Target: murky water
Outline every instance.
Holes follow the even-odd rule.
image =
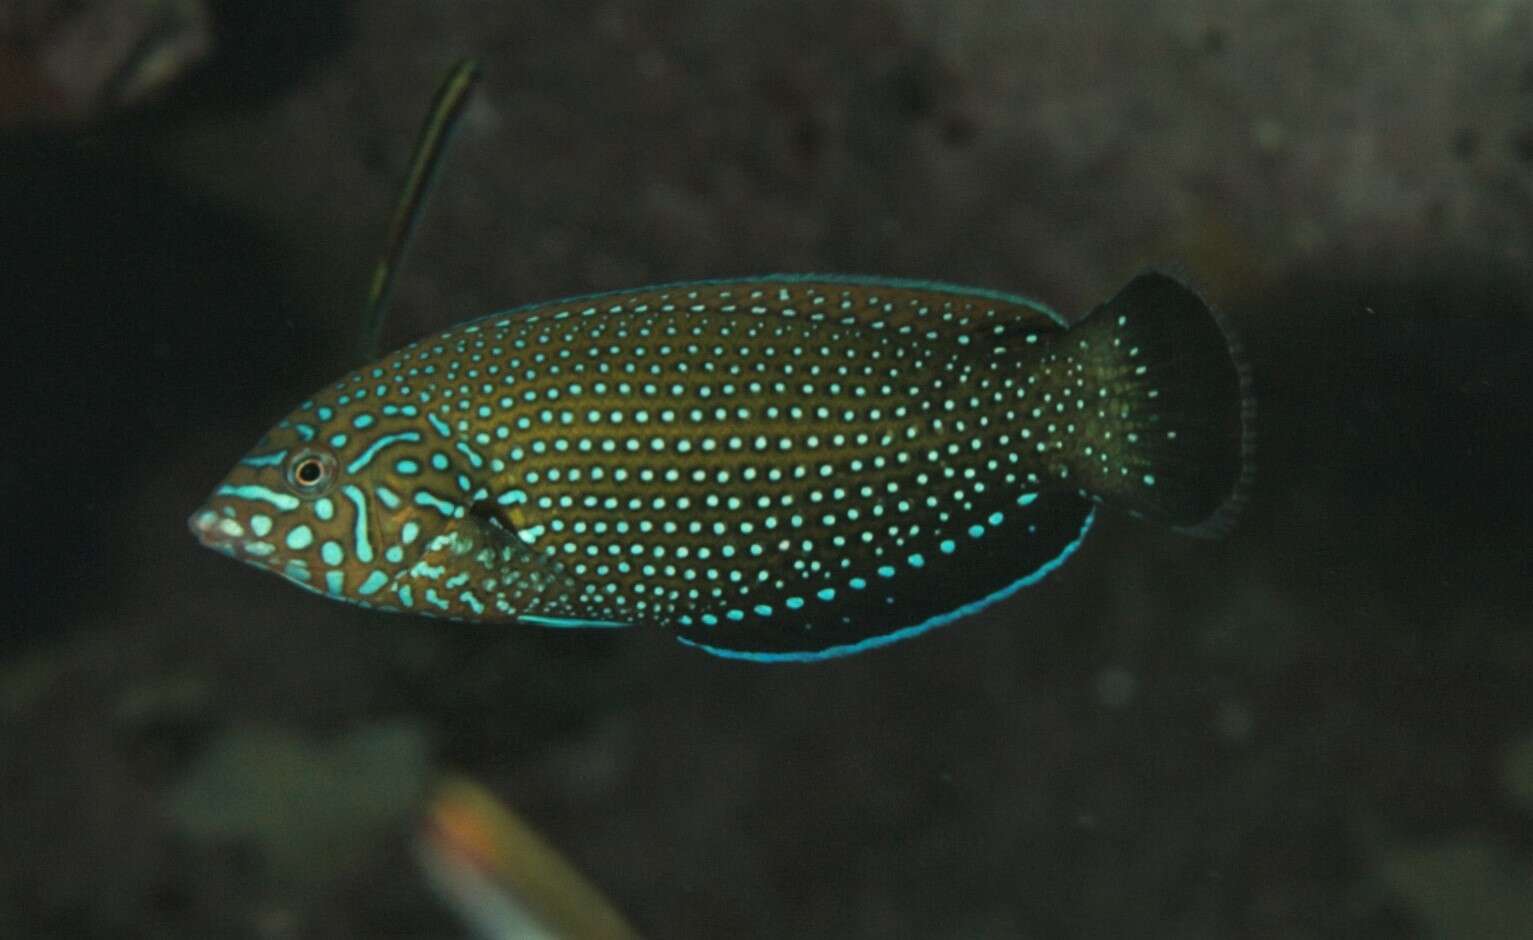
[[[548,6],[353,5],[237,23],[217,4],[207,65],[136,106],[0,133],[0,294],[15,374],[0,479],[9,503],[7,621],[0,643],[0,933],[9,936],[469,937],[474,912],[420,866],[421,834],[512,844],[491,810],[432,816],[437,782],[461,774],[525,819],[646,936],[1522,936],[1532,931],[1533,723],[1528,578],[1533,161],[1527,3],[1468,3],[1449,17],[1381,5],[1181,4],[1131,15],[1112,3],[1045,10],[990,3],[618,3]],[[1147,265],[1166,265],[1200,287],[1243,337],[1258,395],[1257,485],[1238,529],[1223,541],[1190,540],[1107,514],[1068,567],[964,622],[864,655],[809,667],[720,662],[654,631],[568,631],[445,624],[334,605],[201,549],[183,521],[233,460],[293,403],[349,366],[367,277],[416,128],[441,69],[468,52],[486,68],[402,277],[389,342],[531,300],[646,283],[799,269],[931,278],[1024,293],[1078,316]],[[524,853],[486,867],[494,897],[511,894]]]

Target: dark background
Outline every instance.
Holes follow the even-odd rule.
[[[1530,432],[1533,412],[1533,3],[1020,2],[965,0],[486,2],[205,4],[207,54],[155,97],[116,107],[108,96],[66,114],[30,81],[72,25],[96,5],[24,3],[36,15],[0,21],[0,295],[9,419],[0,458],[6,525],[0,668],[0,935],[22,937],[441,937],[465,934],[423,883],[411,854],[417,784],[454,769],[488,784],[561,847],[648,936],[999,937],[1512,937],[1533,935],[1533,639],[1529,630]],[[1100,302],[1145,264],[1171,265],[1201,287],[1244,335],[1259,392],[1259,471],[1252,505],[1232,538],[1209,544],[1108,517],[1072,563],[1042,585],[967,622],[884,651],[810,668],[717,662],[654,634],[570,634],[372,615],[308,595],[199,548],[183,527],[187,513],[268,424],[352,361],[361,298],[419,122],[442,71],[464,53],[482,56],[486,78],[465,117],[395,297],[390,343],[523,301],[659,281],[800,269],[926,277],[1028,293],[1073,314]],[[215,761],[257,740],[282,760]],[[327,822],[319,843],[296,806]]]

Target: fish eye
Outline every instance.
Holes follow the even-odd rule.
[[[327,492],[334,483],[336,466],[336,459],[331,455],[322,451],[310,450],[303,450],[294,455],[288,464],[286,478],[290,488],[300,496],[317,496]]]

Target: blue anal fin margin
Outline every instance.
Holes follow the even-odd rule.
[[[516,618],[519,623],[535,626],[562,629],[609,629],[628,628],[635,625],[630,622],[574,617],[567,617],[521,614]]]
[[[893,644],[925,633],[977,613],[1039,582],[1066,563],[1082,544],[1095,520],[1096,510],[1093,505],[1087,511],[1076,533],[1057,554],[1038,565],[1027,574],[990,593],[946,611],[929,616],[914,624],[849,642],[813,649],[791,650],[753,650],[715,645],[693,637],[677,635],[678,642],[721,658],[760,663],[811,663],[846,657]]]

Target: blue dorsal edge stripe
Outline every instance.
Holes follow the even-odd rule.
[[[819,283],[866,287],[934,291],[1027,307],[1047,317],[1059,327],[1068,328],[1069,322],[1050,307],[1034,299],[1001,291],[923,279],[882,277],[846,274],[780,273],[778,274],[712,278],[699,280],[671,282],[558,298],[521,305],[464,322],[460,326],[496,318],[512,317],[552,306],[586,304],[646,292],[732,285],[747,287],[768,287],[789,284]]]
[[[683,637],[677,637],[678,642],[722,658],[764,663],[803,662],[816,662],[856,654],[914,637],[976,613],[1038,582],[1063,565],[1081,545],[1095,520],[1096,508],[1092,507],[1075,538],[1055,557],[1024,577],[989,595],[913,625],[851,643],[814,651],[774,652],[753,652],[716,647]]]

